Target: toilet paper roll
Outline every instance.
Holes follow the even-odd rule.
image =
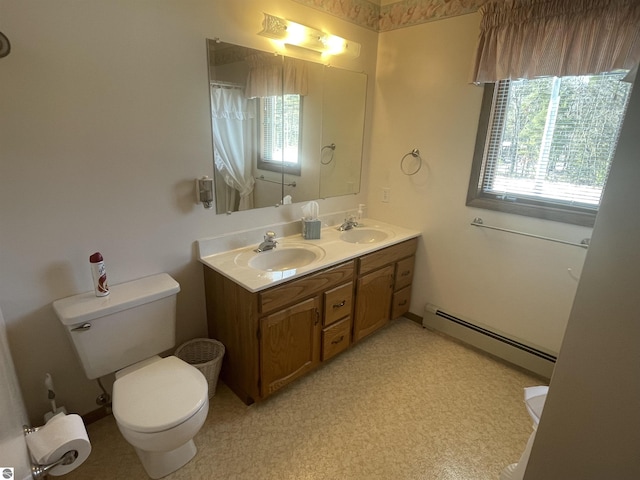
[[[78,455],[74,462],[67,465],[59,465],[51,469],[48,473],[54,476],[63,475],[75,469],[85,461],[91,452],[91,445],[83,422],[80,416],[76,414],[65,415],[59,414],[34,432],[27,435],[26,440],[29,450],[35,462],[41,465],[49,464],[59,460],[67,451],[76,450]]]

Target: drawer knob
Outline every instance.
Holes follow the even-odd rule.
[[[343,335],[338,338],[339,339],[335,339],[330,343],[333,345],[335,345],[341,343],[344,339],[344,335]]]
[[[344,300],[338,304],[334,304],[333,307],[335,309],[343,307],[346,303],[346,300]]]
[[[403,306],[407,304],[407,300],[404,300],[397,305],[402,306]]]
[[[412,272],[409,270],[405,270],[407,271],[403,271],[401,274],[401,276],[406,276],[410,274]]]

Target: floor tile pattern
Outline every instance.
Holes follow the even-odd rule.
[[[410,320],[399,319],[262,403],[246,407],[221,381],[211,402],[208,420],[195,439],[199,452],[189,464],[165,478],[169,480],[216,479],[259,480],[374,480],[378,479],[471,480],[497,479],[504,466],[517,461],[531,432],[531,424],[522,400],[524,387],[542,384],[541,380],[422,327]],[[147,479],[132,447],[121,438],[112,416],[87,426],[93,449],[88,460],[65,479]]]

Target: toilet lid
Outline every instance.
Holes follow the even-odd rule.
[[[117,379],[113,387],[113,414],[119,424],[133,431],[147,433],[163,431],[180,424],[192,416],[204,405],[208,397],[208,385],[205,377],[199,370],[174,356],[170,356],[140,368]]]

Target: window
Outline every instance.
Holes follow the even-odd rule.
[[[504,80],[485,86],[485,91],[467,200],[467,205],[588,226],[593,225],[616,146],[631,88],[629,83],[620,81],[626,73],[614,73],[589,76],[549,77],[526,80]]]
[[[285,173],[296,175],[300,175],[301,117],[302,96],[295,94],[265,97],[261,98],[261,142],[258,163],[258,168],[280,172],[284,168]]]

